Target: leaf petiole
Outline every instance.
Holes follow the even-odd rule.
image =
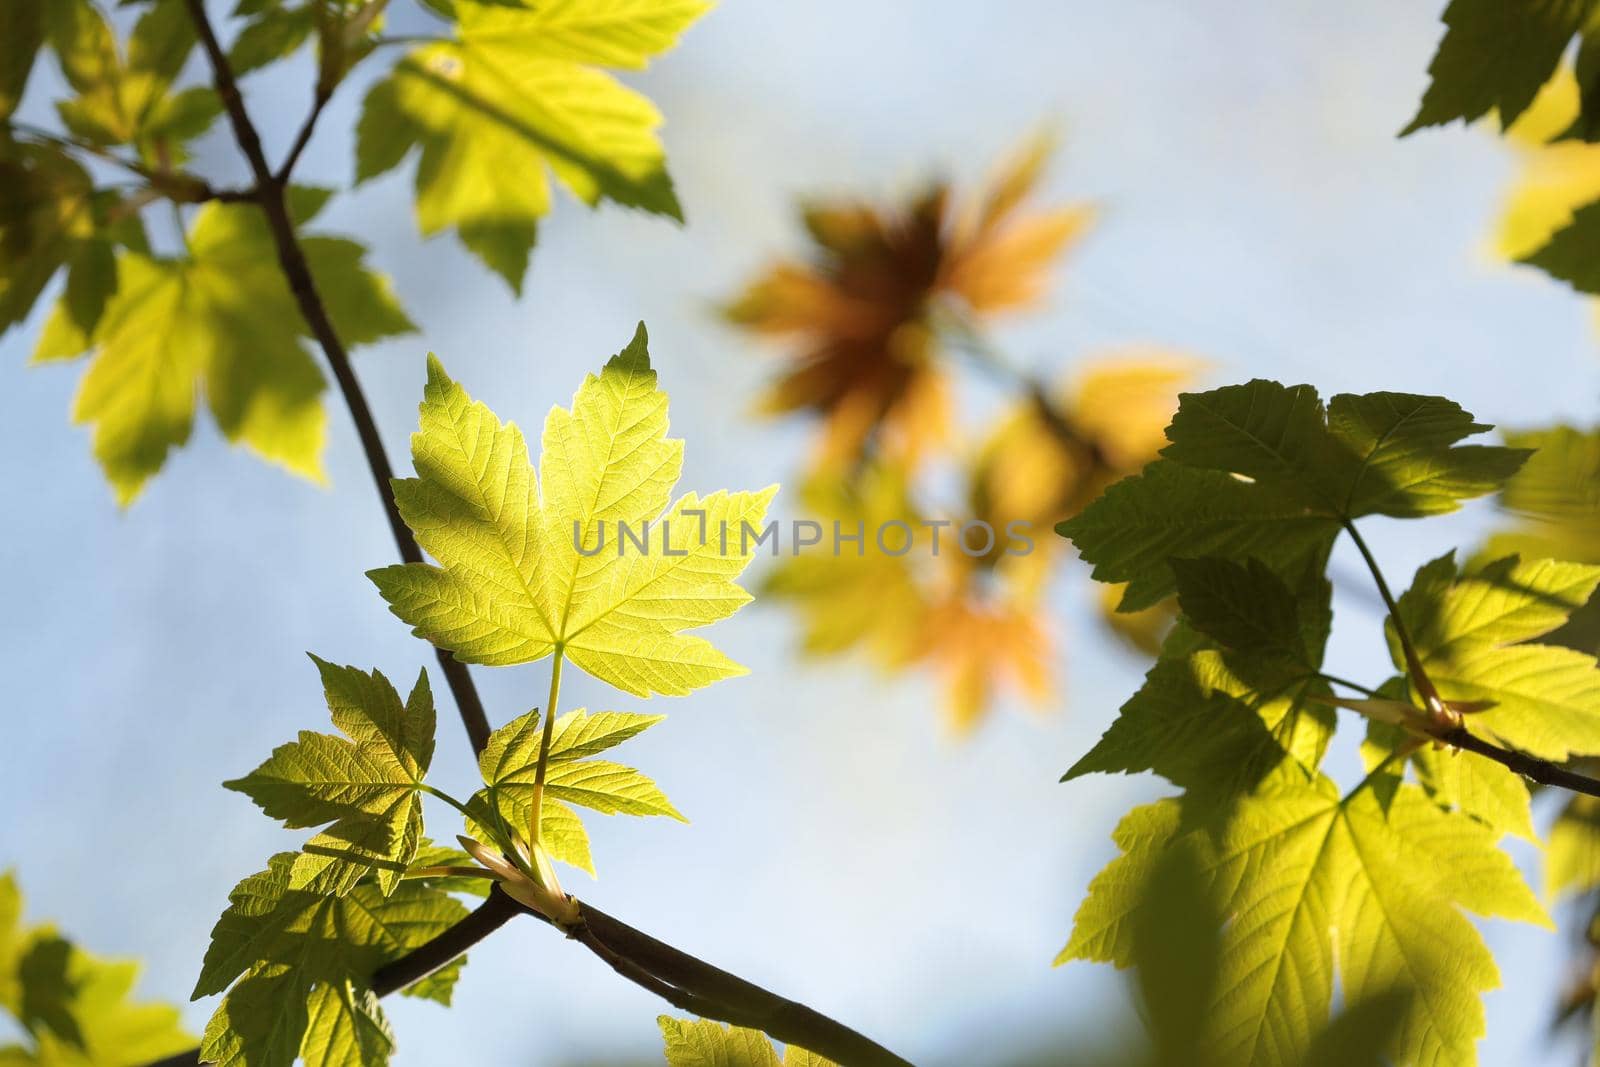
[[[531,851],[535,857],[539,855],[541,847],[542,804],[557,708],[564,655],[564,647],[558,643],[554,648],[549,692],[545,708],[540,747],[530,808],[528,833]]]

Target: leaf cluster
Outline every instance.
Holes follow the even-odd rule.
[[[1443,398],[1383,393],[1320,399],[1312,388],[1259,380],[1182,397],[1160,459],[1061,526],[1103,581],[1126,583],[1123,606],[1136,609],[1175,591],[1181,618],[1156,663],[1099,743],[1066,773],[1156,771],[1183,792],[1126,815],[1114,836],[1123,854],[1094,879],[1061,957],[1134,964],[1141,924],[1156,921],[1138,891],[1171,856],[1182,855],[1227,923],[1220,931],[1212,996],[1191,1027],[1208,1062],[1263,1065],[1308,1062],[1337,999],[1351,1005],[1406,991],[1386,1052],[1400,1063],[1472,1063],[1484,1020],[1479,995],[1499,981],[1493,958],[1464,913],[1548,924],[1543,910],[1495,842],[1507,832],[1532,837],[1527,786],[1501,764],[1474,754],[1444,755],[1427,746],[1435,714],[1516,751],[1556,760],[1600,750],[1600,675],[1593,657],[1535,640],[1560,627],[1600,584],[1600,567],[1510,555],[1459,568],[1451,555],[1427,564],[1396,602],[1387,637],[1398,676],[1355,699],[1336,692],[1354,685],[1324,674],[1323,657],[1332,621],[1326,563],[1335,538],[1348,531],[1387,597],[1387,586],[1355,524],[1366,515],[1425,518],[1499,489],[1528,461],[1528,450],[1463,442],[1488,428]],[[1321,766],[1337,721],[1336,706],[1368,716],[1367,775],[1341,788]]]

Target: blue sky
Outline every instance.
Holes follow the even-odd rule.
[[[357,356],[386,441],[402,467],[430,348],[473,393],[529,428],[644,321],[687,453],[683,489],[750,488],[793,479],[805,450],[805,427],[758,423],[745,416],[773,362],[711,319],[708,308],[757,266],[797,245],[796,196],[843,190],[891,196],[935,172],[968,179],[1042,122],[1063,133],[1049,194],[1101,203],[1102,221],[1062,273],[1046,309],[999,332],[1015,359],[1051,374],[1117,343],[1167,343],[1207,359],[1215,383],[1262,374],[1338,390],[1444,391],[1490,423],[1590,422],[1600,396],[1596,342],[1587,305],[1540,276],[1492,262],[1485,235],[1513,170],[1509,153],[1485,132],[1455,129],[1400,140],[1439,32],[1434,5],[1099,3],[730,0],[636,84],[657,100],[688,227],[562,201],[546,224],[520,301],[447,238],[421,243],[411,220],[409,168],[335,201],[320,225],[367,240],[422,332]],[[711,635],[752,673],[682,700],[620,701],[575,672],[562,702],[669,713],[631,752],[693,822],[595,819],[592,831],[601,880],[572,887],[622,919],[859,1026],[920,1063],[983,1063],[1013,1039],[1098,1033],[1123,984],[1105,967],[1049,967],[1121,811],[1161,792],[1154,780],[1055,781],[1136,685],[1143,666],[1096,632],[1077,568],[1061,590],[1063,702],[1047,716],[1008,706],[964,744],[940,733],[935,688],[922,678],[884,681],[860,665],[797,662],[793,621],[759,602]],[[212,922],[233,882],[297,840],[218,785],[325,715],[308,651],[409,679],[431,656],[386,611],[362,572],[394,557],[349,421],[333,410],[327,460],[333,488],[318,490],[226,448],[204,424],[132,510],[119,512],[67,413],[79,370],[25,367],[36,323],[0,339],[0,482],[6,485],[7,611],[0,613],[0,697],[13,724],[0,792],[0,863],[17,866],[32,906],[99,951],[143,958],[149,995],[186,997]],[[656,1002],[531,922],[475,950],[453,1010],[394,1002],[401,1063],[550,1064],[654,1053]],[[1542,1033],[1566,960],[1562,936],[1490,923],[1483,928],[1513,986],[1489,995],[1484,1063],[1557,1061]],[[1482,508],[1424,524],[1374,523],[1370,538],[1396,582],[1421,561],[1477,536],[1490,518]],[[351,174],[350,132],[372,67],[341,89],[302,167],[306,179],[343,184]],[[1331,669],[1341,675],[1382,676],[1378,618],[1360,589],[1340,594]],[[247,85],[275,157],[300,121],[308,64]],[[542,700],[545,665],[476,672],[496,723]],[[437,775],[465,789],[473,771],[464,741],[442,715]],[[229,141],[213,135],[196,165],[222,181],[243,175]],[[970,417],[994,402],[976,386]],[[211,1007],[189,1006],[197,1030]]]

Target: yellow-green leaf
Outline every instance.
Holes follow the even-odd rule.
[[[736,1027],[705,1019],[678,1019],[663,1014],[656,1019],[664,1037],[666,1062],[671,1067],[835,1067],[832,1061],[793,1045],[787,1046],[781,1061],[767,1036],[758,1030]]]
[[[562,2],[526,7],[459,0],[454,6],[460,35],[456,41],[425,46],[410,53],[368,94],[358,128],[357,175],[362,180],[396,167],[415,147],[421,154],[416,179],[418,225],[426,235],[454,226],[465,245],[519,290],[540,220],[550,209],[549,172],[586,204],[604,199],[682,220],[656,131],[662,118],[649,101],[590,64],[637,69],[674,44],[679,34],[707,8],[702,3],[679,0],[630,0],[602,5]]]
[[[681,632],[728,617],[750,598],[735,582],[756,550],[739,532],[745,523],[758,528],[776,488],[667,500],[681,464],[681,444],[666,439],[666,396],[656,385],[642,324],[633,342],[580,387],[570,412],[555,408],[547,421],[542,485],[535,477],[521,432],[472,398],[431,358],[419,431],[411,441],[417,477],[394,482],[396,501],[419,542],[441,565],[407,564],[368,572],[394,612],[422,636],[467,662],[504,665],[538,660],[561,647],[566,657],[600,680],[635,695],[681,695],[743,670],[704,640]]]
[[[75,401],[74,419],[94,426],[94,451],[123,504],[131,502],[173,449],[188,440],[200,391],[224,436],[293,471],[320,482],[326,418],[321,402],[325,379],[303,344],[309,332],[277,264],[273,246],[260,210],[252,205],[209,205],[200,210],[189,235],[189,254],[168,260],[125,251],[118,260],[118,289],[94,331],[95,353]],[[320,290],[334,296],[329,305],[336,327],[349,344],[365,343],[412,329],[382,278],[366,271],[359,246],[337,238],[307,237],[303,242]]]
[[[1461,910],[1548,925],[1548,919],[1506,856],[1494,847],[1494,831],[1463,815],[1444,812],[1413,786],[1400,786],[1385,811],[1369,788],[1343,798],[1321,775],[1297,785],[1285,774],[1270,788],[1240,803],[1221,826],[1187,821],[1178,801],[1166,801],[1137,809],[1124,819],[1114,837],[1124,853],[1095,878],[1058,962],[1079,958],[1132,964],[1141,888],[1156,864],[1173,848],[1192,850],[1229,921],[1224,930],[1218,988],[1208,1020],[1207,1046],[1217,1062],[1244,1067],[1271,1067],[1303,1061],[1329,1017],[1336,977],[1347,1004],[1400,987],[1417,990],[1398,1035],[1398,1062],[1455,1067],[1476,1064],[1475,1043],[1485,1030],[1480,995],[1499,981],[1492,956]]]

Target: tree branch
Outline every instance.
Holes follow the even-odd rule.
[[[239,202],[257,199],[255,189],[217,189],[202,178],[186,171],[151,167],[106,148],[75,138],[61,135],[25,122],[9,120],[3,126],[33,140],[51,145],[59,149],[80,152],[120,167],[145,181],[152,190],[164,197],[180,203],[199,203],[208,201]]]
[[[423,554],[395,504],[390,484],[394,474],[372,415],[345,348],[334,329],[296,235],[285,198],[285,184],[270,170],[256,129],[246,111],[234,76],[204,8],[204,0],[185,0],[200,41],[213,70],[214,80],[239,146],[246,157],[256,181],[257,199],[265,214],[279,261],[296,303],[326,357],[352,417],[399,552],[405,562],[422,563]],[[482,751],[490,732],[487,716],[465,666],[442,649],[435,650],[475,752]],[[302,131],[308,140],[314,123],[314,115]]]
[[[843,1024],[689,955],[579,901],[580,921],[562,930],[627,979],[678,1007],[702,1016],[754,1028],[847,1065],[863,1067],[910,1067],[908,1062]],[[256,181],[256,199],[264,210],[280,264],[301,312],[329,362],[355,424],[400,554],[408,562],[422,562],[422,553],[392,496],[393,473],[370,409],[319,294],[289,216],[285,195],[287,177],[310,135],[324,101],[322,92],[279,174],[272,173],[230,67],[201,0],[185,0],[239,146],[246,157]],[[380,996],[414,983],[453,960],[520,912],[537,915],[497,890],[465,919],[372,975],[373,988]],[[481,701],[465,666],[436,648],[475,752],[482,752],[490,731]],[[176,1067],[199,1062],[198,1051],[167,1059],[153,1067]]]
[[[1566,789],[1573,792],[1600,798],[1600,781],[1564,768],[1558,764],[1517,751],[1503,748],[1473,734],[1462,724],[1451,729],[1428,733],[1441,742],[1479,755],[1501,764],[1516,773],[1537,783]]]
[[[793,1044],[850,1067],[912,1067],[908,1062],[858,1032],[806,1006],[780,996],[673,947],[580,901],[581,920],[565,932],[628,980],[681,1009],[700,1016],[763,1031],[786,1044]],[[380,997],[402,990],[447,965],[521,913],[531,915],[552,926],[551,920],[516,902],[495,887],[487,900],[460,922],[405,955],[383,966],[371,976],[371,988]],[[198,1050],[190,1050],[151,1064],[147,1067],[195,1067],[200,1063]]]
[[[332,95],[331,89],[324,87],[319,81],[311,108],[298,133],[289,152],[275,176],[275,181],[282,186],[287,186],[293,171],[314,132],[318,120]]]

